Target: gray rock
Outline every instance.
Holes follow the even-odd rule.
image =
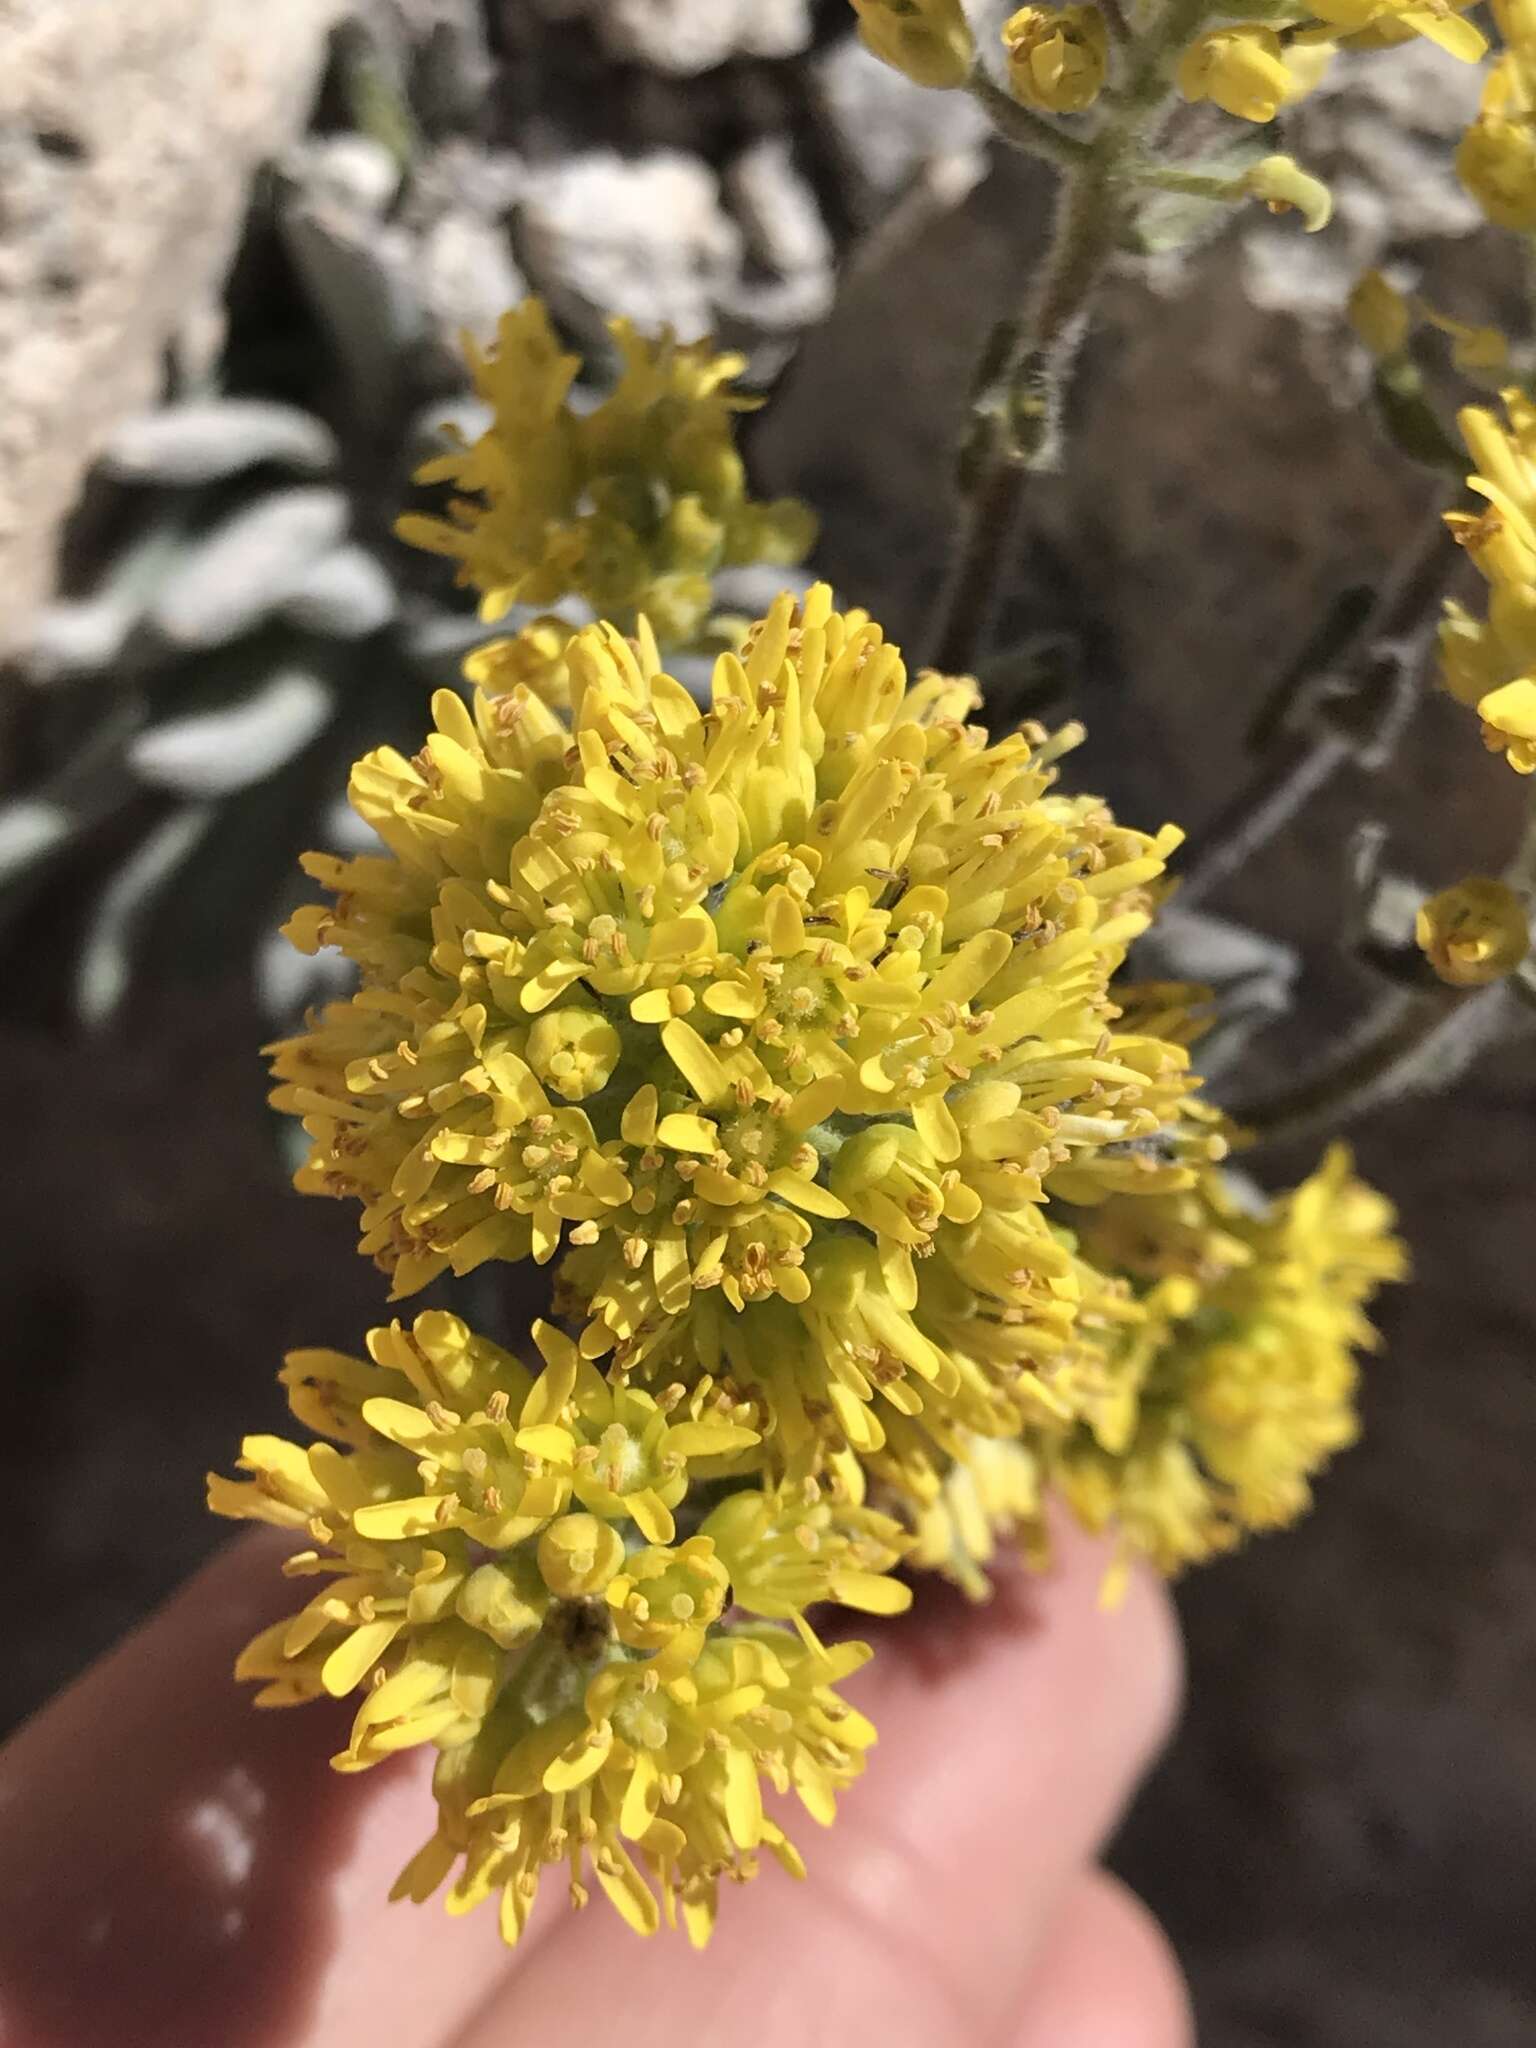
[[[418,279],[428,318],[443,342],[458,354],[458,337],[465,331],[484,342],[494,334],[500,316],[525,295],[527,288],[513,260],[505,226],[467,211],[454,210],[436,221],[422,236],[418,260]]]
[[[632,161],[609,151],[594,151],[532,170],[517,222],[517,249],[534,288],[546,296],[555,312],[588,340],[601,341],[607,316],[626,315],[648,330],[670,324],[686,340],[710,330],[717,299],[738,277],[742,251],[741,232],[722,209],[718,179],[701,160],[674,151],[659,151]]]
[[[942,92],[919,88],[895,70],[873,58],[855,38],[832,44],[813,61],[818,109],[871,220],[935,158],[978,156],[990,132],[984,115],[968,95],[958,91]]]
[[[541,11],[552,20],[590,19],[607,51],[619,58],[638,60],[662,72],[677,75],[698,74],[735,57],[783,58],[806,48],[813,32],[809,0],[537,0]]]
[[[726,172],[724,191],[745,236],[749,255],[770,270],[786,277],[802,271],[830,273],[834,247],[810,185],[798,169],[787,138],[766,135],[736,157]]]
[[[400,165],[386,145],[370,136],[348,131],[336,134],[304,137],[284,158],[284,172],[302,186],[312,199],[380,219],[395,199],[400,186]]]
[[[307,115],[328,29],[341,0],[269,0],[256,35],[243,0],[136,0],[133,6],[92,8],[87,30],[79,11],[50,0],[13,0],[0,11],[0,129],[8,138],[0,164],[0,587],[6,594],[0,641],[21,637],[32,603],[50,579],[56,530],[98,445],[118,418],[153,401],[166,345],[196,324],[195,309],[217,291],[244,218],[248,180],[255,164],[282,148]]]

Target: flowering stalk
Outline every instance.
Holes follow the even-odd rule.
[[[1105,95],[1105,118],[1092,138],[1073,137],[996,87],[978,60],[969,87],[1006,136],[1058,165],[1062,180],[1052,233],[1020,324],[1008,330],[999,361],[995,335],[985,349],[961,461],[962,519],[951,570],[931,635],[933,662],[952,673],[970,670],[983,650],[1028,479],[1059,466],[1063,409],[1093,300],[1127,228],[1141,160],[1167,104],[1177,58],[1209,14],[1210,0],[1177,0],[1156,27],[1134,35],[1126,53],[1127,73],[1123,86]]]

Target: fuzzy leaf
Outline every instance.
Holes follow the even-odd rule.
[[[130,765],[143,782],[187,798],[208,799],[224,796],[262,780],[303,750],[331,716],[332,694],[327,685],[303,670],[291,669],[273,673],[242,701],[163,722],[138,735],[127,748]]]
[[[100,465],[108,476],[127,482],[190,486],[221,480],[267,462],[308,474],[321,474],[334,464],[338,452],[334,437],[325,423],[296,407],[260,399],[210,399],[178,403],[124,422],[113,434],[100,456]]]
[[[200,540],[162,586],[149,612],[150,621],[168,640],[183,648],[205,648],[223,645],[240,635],[296,593],[312,570],[317,557],[335,548],[347,528],[348,502],[343,492],[318,485],[276,491],[233,514]]]

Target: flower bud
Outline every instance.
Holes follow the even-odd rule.
[[[945,90],[964,86],[974,60],[974,40],[959,0],[852,0],[862,42],[873,54],[918,84]]]
[[[1483,742],[1491,752],[1503,752],[1514,771],[1525,776],[1536,772],[1536,680],[1527,676],[1517,678],[1488,693],[1478,701],[1477,710],[1482,722]]]
[[[541,1606],[528,1597],[528,1589],[518,1587],[516,1569],[499,1563],[485,1563],[470,1574],[457,1594],[456,1609],[461,1619],[485,1634],[502,1649],[513,1649],[530,1640],[540,1628],[543,1617]]]
[[[1251,196],[1263,200],[1274,213],[1294,209],[1301,213],[1306,231],[1311,234],[1326,227],[1332,215],[1332,195],[1325,183],[1306,172],[1289,156],[1275,155],[1263,159],[1247,173],[1244,183]]]
[[[621,1058],[622,1044],[616,1028],[597,1010],[568,1006],[543,1013],[530,1030],[527,1051],[528,1062],[542,1081],[566,1100],[579,1101],[601,1090],[611,1077]]]
[[[613,1527],[592,1514],[571,1514],[554,1522],[540,1535],[537,1552],[540,1571],[551,1592],[562,1599],[578,1599],[602,1593],[625,1560],[625,1542]]]
[[[1004,25],[1001,36],[1008,56],[1009,82],[1015,98],[1026,105],[1052,113],[1078,113],[1090,108],[1104,87],[1108,64],[1108,37],[1103,17],[1097,5],[1077,4],[1057,9],[1033,5],[1020,8]]]
[[[1278,34],[1269,28],[1255,26],[1213,30],[1200,38],[1182,55],[1177,72],[1178,89],[1191,102],[1209,100],[1234,117],[1260,123],[1269,122],[1296,91]]]
[[[1380,270],[1373,269],[1364,273],[1351,291],[1347,307],[1348,317],[1354,333],[1374,358],[1381,360],[1400,356],[1406,347],[1412,326],[1412,314],[1407,300],[1389,281]]]
[[[1440,979],[1458,988],[1482,986],[1506,977],[1524,959],[1529,947],[1529,916],[1523,900],[1507,885],[1491,878],[1471,877],[1429,899],[1418,911],[1414,937]]]

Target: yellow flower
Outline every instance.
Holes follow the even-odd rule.
[[[1383,48],[1421,34],[1463,62],[1476,63],[1485,54],[1489,44],[1479,28],[1464,19],[1462,11],[1474,0],[1310,0],[1312,12],[1339,33],[1339,39],[1356,48]]]
[[[490,697],[505,696],[521,685],[554,709],[568,710],[570,699],[570,678],[565,656],[576,631],[567,621],[553,614],[537,618],[513,636],[492,639],[474,650],[464,659],[463,672],[469,682]]]
[[[1523,775],[1536,771],[1536,408],[1526,394],[1513,387],[1504,393],[1506,422],[1484,407],[1463,408],[1458,423],[1477,470],[1467,481],[1489,504],[1481,514],[1457,512],[1447,515],[1447,525],[1491,586],[1486,617],[1479,620],[1458,603],[1448,603],[1440,638],[1442,682],[1457,700],[1477,708],[1486,744]]]
[[[1427,900],[1417,913],[1414,937],[1441,980],[1457,987],[1483,986],[1503,978],[1519,966],[1530,948],[1529,913],[1521,898],[1503,882],[1485,877],[1471,877]]]
[[[304,1448],[272,1436],[244,1440],[239,1481],[209,1476],[214,1511],[304,1532],[313,1545],[288,1559],[286,1574],[321,1584],[300,1612],[260,1633],[241,1655],[236,1676],[260,1682],[265,1706],[363,1693],[338,1770],[361,1770],[409,1746],[436,1745],[440,1828],[396,1888],[423,1898],[464,1858],[450,1903],[458,1910],[499,1891],[507,1939],[521,1932],[545,1860],[566,1860],[578,1901],[588,1865],[628,1921],[648,1932],[660,1916],[647,1871],[672,1917],[679,1903],[695,1939],[707,1936],[718,1875],[749,1876],[761,1847],[798,1869],[793,1850],[762,1813],[758,1779],[796,1790],[817,1819],[829,1819],[836,1791],[856,1775],[873,1732],[830,1689],[868,1656],[859,1644],[824,1650],[805,1621],[804,1602],[837,1602],[887,1613],[906,1605],[907,1590],[884,1576],[905,1545],[894,1523],[831,1497],[790,1504],[751,1488],[727,1494],[697,1533],[677,1541],[673,1515],[700,1474],[713,1484],[759,1442],[726,1393],[705,1383],[662,1399],[606,1384],[556,1330],[534,1326],[545,1364],[538,1376],[442,1311],[371,1333],[370,1362],[324,1352],[294,1353],[285,1371],[294,1413],[333,1440]],[[788,1628],[724,1620],[731,1603],[794,1624]]]
[[[1209,100],[1233,116],[1262,124],[1274,119],[1280,108],[1298,95],[1298,84],[1279,36],[1267,27],[1247,26],[1213,30],[1200,37],[1180,58],[1176,80],[1182,96],[1192,102]]]
[[[1006,22],[1001,33],[1007,54],[1009,82],[1014,95],[1025,104],[1048,112],[1075,113],[1089,109],[1105,86],[1108,64],[1108,36],[1102,13],[1095,4],[1078,4],[1055,8],[1031,5],[1019,9]]]
[[[1246,1531],[1279,1526],[1305,1511],[1314,1472],[1355,1437],[1356,1350],[1376,1342],[1362,1309],[1382,1283],[1405,1277],[1406,1263],[1389,1203],[1354,1177],[1348,1151],[1336,1145],[1310,1180],[1274,1204],[1245,1204],[1212,1172],[1194,1189],[1136,1208],[1129,1216],[1095,1215],[1085,1242],[1090,1255],[1118,1261],[1133,1237],[1142,1269],[1169,1272],[1145,1296],[1146,1321],[1130,1327],[1121,1362],[1128,1400],[1109,1426],[1033,1438],[1045,1470],[1089,1527],[1116,1530],[1126,1551],[1144,1553],[1167,1572],[1231,1546]]]
[[[837,1460],[847,1486],[889,1446],[908,1486],[936,1485],[951,1428],[1012,1435],[1037,1402],[1067,1400],[1082,1279],[1049,1202],[1185,1183],[1219,1143],[1189,1104],[1188,1054],[1167,1030],[1120,1029],[1108,982],[1150,915],[1150,891],[1178,834],[1149,838],[1116,825],[1101,803],[1054,789],[1056,742],[1035,728],[993,744],[965,722],[972,687],[929,676],[909,687],[899,655],[862,614],[837,615],[821,587],[799,609],[785,597],[717,667],[709,712],[663,673],[652,640],[595,626],[572,639],[570,729],[524,688],[474,706],[440,694],[436,730],[414,763],[385,749],[358,764],[352,800],[394,857],[308,863],[339,900],[300,914],[290,929],[301,946],[337,942],[361,967],[362,989],[277,1050],[278,1104],[303,1116],[314,1144],[300,1187],[362,1198],[363,1248],[392,1274],[397,1296],[490,1259],[560,1261],[556,1300],[587,1356],[650,1386],[721,1376],[772,1417],[775,1470]]]
[[[859,25],[860,38],[871,53],[921,86],[946,89],[964,86],[974,60],[974,41],[960,0],[851,0]]]
[[[1536,124],[1527,118],[1509,119],[1494,113],[1484,113],[1468,127],[1457,149],[1455,161],[1459,179],[1493,225],[1521,232],[1536,229]]]
[[[818,1823],[831,1823],[838,1793],[859,1775],[875,1731],[834,1689],[870,1655],[862,1643],[812,1647],[787,1629],[756,1623],[711,1630],[692,1665],[681,1666],[671,1646],[643,1659],[568,1637],[534,1647],[474,1736],[443,1752],[433,1780],[440,1813],[437,1831],[401,1873],[391,1896],[424,1900],[459,1868],[446,1902],[456,1914],[496,1897],[503,1937],[515,1944],[527,1923],[545,1869],[564,1863],[573,1906],[586,1905],[592,1876],[627,1923],[642,1935],[681,1921],[695,1945],[704,1945],[714,1925],[720,1879],[750,1879],[764,1850],[796,1877],[805,1869],[781,1827],[764,1812],[762,1786],[795,1796]]]
[[[573,593],[625,625],[643,609],[664,645],[684,644],[698,632],[709,612],[712,573],[725,563],[798,561],[814,538],[814,521],[794,500],[765,506],[751,501],[733,437],[733,416],[755,404],[729,390],[746,365],[739,355],[714,353],[708,342],[681,344],[668,332],[650,340],[623,319],[610,324],[624,366],[614,389],[595,409],[579,414],[568,400],[581,360],[560,350],[541,301],[529,299],[503,317],[494,346],[484,354],[468,343],[475,385],[495,416],[481,437],[425,464],[416,474],[423,484],[450,483],[463,495],[449,500],[446,516],[407,515],[396,523],[403,539],[457,560],[461,579],[481,590],[483,614],[495,617],[513,603],[548,604]],[[560,696],[558,623],[547,619],[478,658],[497,689],[547,676]]]

